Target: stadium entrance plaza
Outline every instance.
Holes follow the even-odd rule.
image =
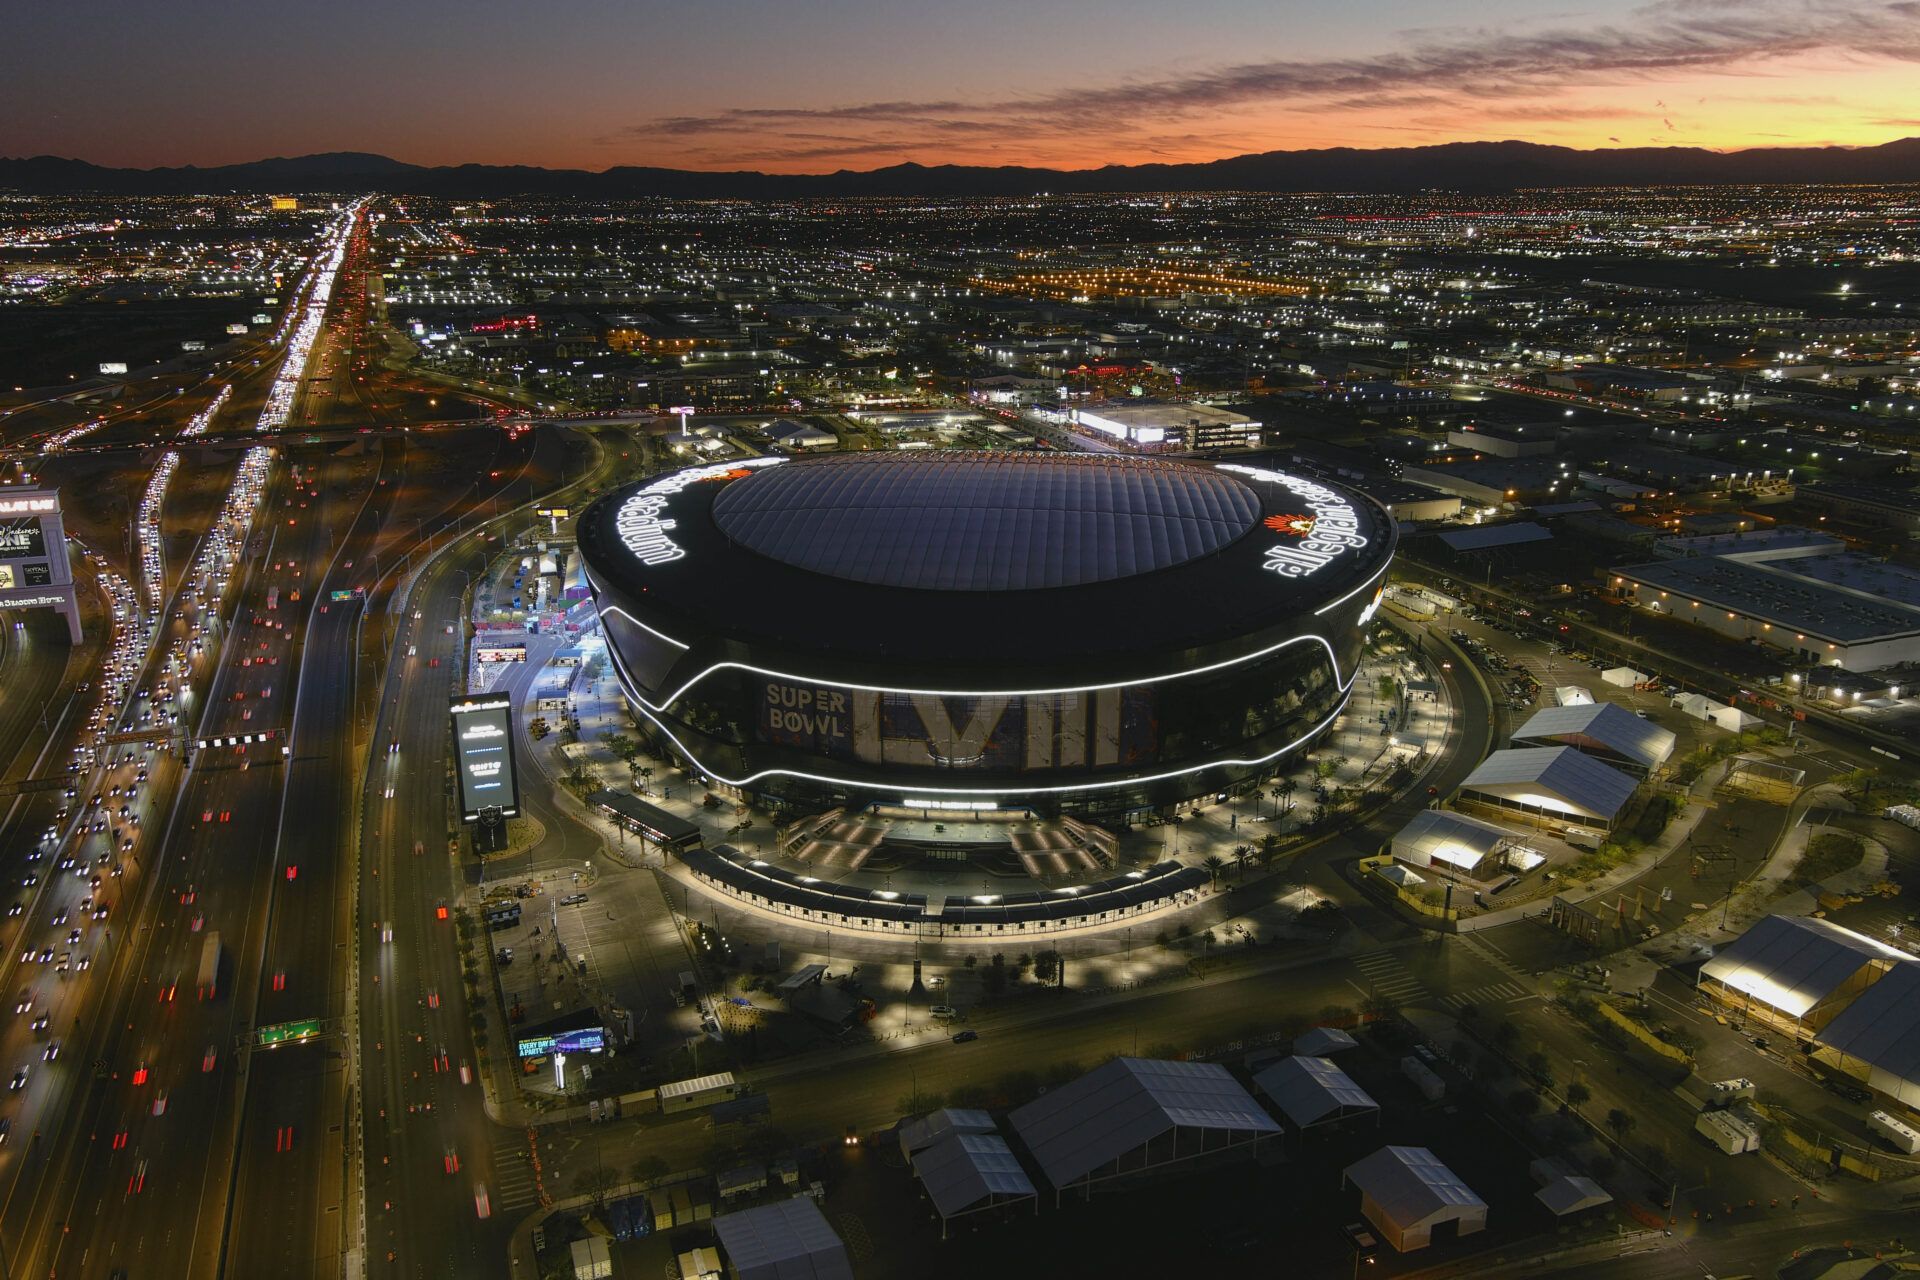
[[[530,757],[523,781],[529,812],[596,837],[602,856],[579,856],[595,839],[556,840],[551,830],[529,853],[495,861],[487,870],[488,882],[539,880],[548,889],[518,927],[495,936],[492,945],[551,951],[556,927],[562,953],[587,961],[584,969],[532,963],[499,969],[502,993],[525,1005],[529,1022],[590,1002],[631,1010],[642,1053],[685,1045],[690,1067],[708,1015],[737,1031],[777,998],[764,991],[744,995],[713,985],[718,972],[701,964],[682,918],[712,927],[729,941],[738,971],[768,970],[766,988],[811,963],[838,978],[858,970],[859,995],[876,1003],[866,1029],[869,1037],[945,1037],[953,1027],[928,1015],[930,1005],[951,1005],[967,1020],[1007,988],[1033,986],[1033,976],[1016,977],[1017,961],[1049,950],[1061,956],[1064,984],[1085,992],[1118,991],[1187,976],[1194,960],[1257,944],[1321,945],[1327,930],[1296,918],[1325,895],[1306,884],[1321,866],[1301,863],[1321,841],[1285,847],[1266,875],[1252,858],[1238,865],[1233,852],[1273,834],[1289,840],[1317,802],[1313,788],[1367,785],[1407,761],[1416,787],[1429,765],[1445,756],[1454,728],[1443,685],[1414,652],[1395,642],[1367,654],[1345,713],[1313,749],[1325,777],[1304,759],[1290,773],[1294,791],[1282,801],[1271,794],[1285,779],[1271,779],[1254,795],[1180,809],[1180,820],[1121,832],[1113,866],[1039,878],[991,873],[966,862],[926,860],[872,872],[798,864],[778,853],[768,819],[732,803],[705,808],[706,790],[668,760],[638,756],[634,772],[608,748],[608,738],[635,732],[597,637],[589,635],[571,697],[579,733],[521,739]],[[582,804],[559,781],[584,772],[596,788],[629,791],[702,827],[706,845],[730,844],[750,854],[827,878],[941,899],[949,894],[1013,892],[1082,883],[1171,859],[1196,867],[1218,858],[1213,881],[1177,905],[1109,925],[965,941],[880,933],[794,920],[713,891],[638,837]],[[502,673],[504,685],[528,701],[548,645],[534,644],[524,666]],[[700,973],[704,1001],[680,1002],[679,974]],[[589,901],[562,906],[554,899],[581,890]],[[1383,698],[1382,677],[1392,677],[1401,693]],[[994,955],[1003,957],[1004,973],[992,974]]]

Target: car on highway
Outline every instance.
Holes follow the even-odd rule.
[[[979,1039],[979,1033],[971,1028],[954,1034],[951,1038],[953,1043],[967,1043]]]
[[[29,1077],[29,1066],[23,1064],[15,1072],[10,1084],[10,1090],[15,1091],[22,1090],[27,1084]]]
[[[209,1044],[204,1052],[202,1068],[203,1073],[209,1073],[213,1071],[217,1063],[217,1044]]]
[[[168,1104],[168,1092],[163,1089],[156,1093],[151,1109],[151,1114],[156,1117],[164,1115]]]
[[[56,1040],[48,1043],[43,1051],[43,1061],[51,1062],[57,1059],[60,1049],[60,1043]]]
[[[49,1025],[50,1019],[49,1015],[43,1013],[34,1018],[30,1024],[30,1030],[37,1033],[46,1030]]]

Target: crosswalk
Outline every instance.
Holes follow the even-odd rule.
[[[1354,964],[1363,976],[1365,986],[1371,994],[1382,996],[1402,1005],[1414,1004],[1424,1001],[1431,993],[1424,982],[1412,973],[1395,952],[1376,952],[1355,957]]]
[[[1497,947],[1472,933],[1466,933],[1457,936],[1463,947],[1479,959],[1494,967],[1507,976],[1513,978],[1520,978],[1526,976],[1520,969],[1513,965]]]
[[[525,1137],[520,1135],[496,1137],[493,1142],[493,1166],[496,1183],[492,1193],[492,1202],[495,1212],[528,1208],[538,1202],[538,1190]]]
[[[1508,1003],[1528,998],[1535,993],[1519,982],[1510,980],[1488,984],[1465,991],[1451,994],[1441,999],[1439,1003],[1442,1008],[1450,1012],[1455,1012],[1468,1005],[1479,1007]]]

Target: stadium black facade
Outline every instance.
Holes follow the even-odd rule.
[[[1347,698],[1395,541],[1392,518],[1361,494],[1259,465],[1049,453],[874,453],[705,465],[664,474],[601,498],[579,518],[579,546],[615,667],[642,733],[711,781],[756,799],[806,811],[880,803],[953,810],[1003,808],[1118,816],[1243,787],[1275,771],[1327,729]]]

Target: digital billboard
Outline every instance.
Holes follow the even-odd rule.
[[[66,618],[70,640],[77,644],[81,638],[80,619],[69,566],[58,492],[51,490],[9,487],[0,491],[0,607],[52,607]]]
[[[22,587],[34,587],[52,585],[51,566],[45,562],[35,563],[30,562],[19,565],[0,563],[0,590]]]
[[[513,750],[513,711],[511,698],[504,694],[456,699],[451,708],[456,765],[459,775],[462,822],[477,822],[485,810],[497,810],[504,818],[518,815],[517,780]]]
[[[522,1058],[539,1057],[554,1053],[571,1054],[603,1052],[605,1045],[604,1028],[592,1027],[518,1040],[518,1056]]]
[[[527,658],[525,646],[489,646],[479,647],[476,651],[476,660],[482,663],[526,662]]]
[[[30,516],[0,521],[0,559],[9,560],[46,558],[47,544],[39,516]]]

